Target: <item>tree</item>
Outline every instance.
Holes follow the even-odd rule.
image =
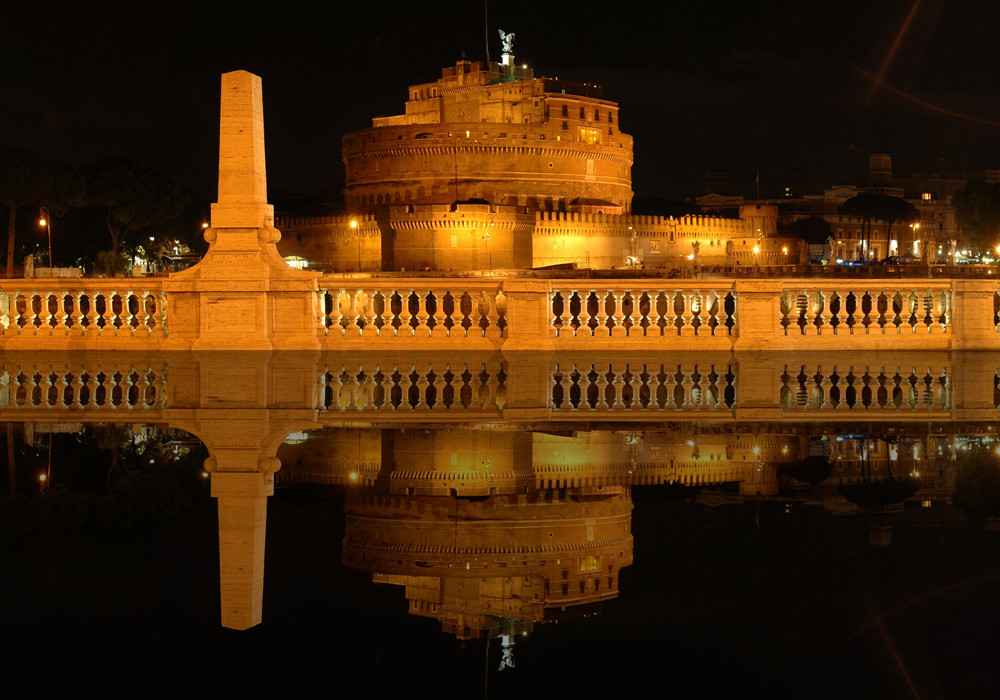
[[[849,199],[837,209],[840,214],[860,218],[862,222],[862,235],[866,243],[866,248],[870,249],[871,237],[871,228],[873,220],[888,223],[887,240],[891,240],[891,230],[893,223],[908,224],[919,221],[920,217],[919,211],[911,204],[902,198],[885,195],[862,193]]]
[[[47,206],[52,213],[59,213],[78,203],[84,191],[84,181],[78,171],[44,154],[18,149],[0,149],[0,204],[8,207],[8,237],[6,271],[7,278],[13,276],[15,253],[15,228],[18,209],[23,206]]]
[[[968,181],[965,187],[954,194],[952,200],[957,222],[963,233],[966,247],[976,251],[982,251],[996,244],[1000,230],[1000,184],[988,183],[981,179]]]
[[[120,158],[104,159],[85,171],[87,182],[87,198],[90,205],[105,208],[107,226],[111,239],[111,252],[116,255],[129,232],[170,222],[179,216],[190,201],[190,194],[170,182],[166,177],[142,164]]]
[[[792,237],[799,238],[810,244],[824,244],[832,235],[832,230],[828,222],[821,217],[812,216],[804,219],[798,219],[793,222],[782,227],[781,235]]]

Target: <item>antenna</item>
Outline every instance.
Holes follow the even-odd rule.
[[[487,65],[490,61],[489,38],[488,15],[488,0],[484,0],[484,37],[486,45],[486,57]]]

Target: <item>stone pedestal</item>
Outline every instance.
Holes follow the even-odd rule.
[[[203,260],[196,266],[171,276],[164,284],[172,305],[170,334],[176,333],[175,343],[191,342],[193,350],[226,350],[237,346],[242,350],[297,349],[318,349],[321,324],[317,273],[299,271],[284,263],[275,246],[281,235],[273,226],[273,207],[267,203],[261,78],[244,71],[223,74],[220,125],[219,189],[218,202],[212,205],[212,227],[204,234],[211,247]]]
[[[551,282],[536,280],[509,280],[504,282],[503,291],[507,301],[507,322],[503,347],[505,351],[534,350],[543,350],[553,348],[549,333],[550,327],[549,296],[551,289]]]

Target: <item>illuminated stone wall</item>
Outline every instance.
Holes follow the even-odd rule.
[[[370,211],[389,204],[436,204],[481,199],[490,203],[544,210],[564,210],[571,205],[601,202],[610,210],[628,211],[631,205],[632,137],[619,131],[618,104],[601,98],[600,87],[534,77],[530,70],[460,60],[455,68],[446,68],[438,82],[412,86],[404,115],[374,119],[372,128],[350,132],[343,137],[343,158],[346,170],[345,198],[350,211]]]

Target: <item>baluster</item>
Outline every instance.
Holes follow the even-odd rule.
[[[344,337],[356,337],[361,335],[360,314],[358,300],[359,295],[363,292],[358,288],[354,293],[349,292],[345,294],[346,310],[344,317]]]
[[[25,380],[23,384],[25,389],[25,405],[32,409],[36,408],[35,397],[35,392],[39,387],[39,382],[41,378],[36,366],[33,365],[30,371],[25,373]],[[38,380],[35,379],[37,375]]]
[[[387,409],[392,411],[391,396],[392,386],[393,382],[392,378],[393,370],[387,373],[382,369],[380,364],[377,364],[374,376],[381,377],[377,381],[375,390],[381,398],[381,403],[376,402],[373,395],[373,408],[377,410]]]
[[[695,365],[695,372],[697,372],[699,378],[696,387],[698,395],[698,400],[696,406],[697,409],[701,409],[707,406],[710,407],[711,401],[709,374],[702,372],[698,365]]]
[[[604,363],[600,363],[600,365],[594,365],[595,369],[598,373],[596,382],[598,394],[596,408],[605,410],[609,408],[607,401],[607,390],[608,384],[607,375],[610,369],[608,365]]]
[[[450,289],[446,289],[440,298],[439,303],[439,309],[441,313],[441,320],[440,327],[437,329],[439,334],[446,337],[451,337],[457,323],[456,318],[456,312],[460,313],[458,306],[459,301]],[[462,334],[456,334],[457,337]]]
[[[434,395],[435,401],[434,408],[441,409],[447,409],[444,400],[445,392],[447,385],[445,378],[447,371],[448,365],[444,364],[444,369],[441,369],[441,362],[435,370],[433,365],[429,365],[429,370],[433,370],[434,374],[434,380],[431,385],[435,390]]]
[[[341,404],[341,390],[343,386],[341,379],[343,369],[342,365],[335,365],[328,367],[327,374],[327,380],[330,392],[330,410],[342,411],[343,407]]]
[[[686,293],[681,293],[683,309],[680,315],[681,319],[680,334],[683,337],[695,337],[695,328],[693,324],[692,294],[690,292]]]
[[[363,316],[363,327],[359,329],[359,335],[366,338],[375,337],[379,335],[379,330],[375,324],[377,316],[375,308],[377,290],[366,292],[359,290],[358,294],[362,301],[362,305],[364,309]]]
[[[429,317],[428,302],[430,292],[428,291],[423,294],[414,290],[413,295],[417,303],[415,317],[418,320],[413,332],[413,337],[425,338],[431,336],[431,330],[428,324]]]
[[[49,371],[40,371],[40,381],[37,385],[39,389],[39,406],[46,408],[53,408],[50,395],[50,389],[54,386],[51,376],[51,368],[45,368]]]
[[[68,406],[65,400],[65,396],[66,390],[69,386],[69,382],[66,377],[69,371],[68,365],[64,365],[63,368],[57,371],[55,366],[52,367],[55,374],[55,381],[53,385],[55,389],[54,406],[52,407],[61,410],[66,410]]]
[[[549,329],[553,330],[556,337],[561,336],[562,324],[563,315],[568,317],[569,300],[558,291],[553,290],[549,299]],[[557,297],[561,299],[563,304],[562,315],[556,313],[556,301]]]
[[[124,319],[123,324],[123,328],[127,328],[129,335],[135,335],[138,322],[137,316],[132,310],[131,300],[135,295],[133,289],[128,289],[122,296],[122,315]],[[138,304],[138,296],[136,300]]]
[[[377,385],[375,381],[375,374],[377,371],[377,365],[367,364],[369,365],[361,364],[358,369],[364,376],[364,380],[362,384],[363,397],[363,401],[358,403],[358,410],[366,411],[374,409],[374,395]]]
[[[644,334],[644,329],[641,324],[642,316],[640,309],[641,300],[643,295],[641,291],[636,295],[633,291],[629,291],[630,309],[625,318],[627,322],[627,334],[631,337],[642,337]]]
[[[548,408],[553,409],[559,408],[555,404],[555,394],[557,386],[562,385],[563,393],[562,407],[564,408],[569,399],[568,390],[566,384],[567,376],[560,373],[560,366],[557,361],[554,368],[549,374],[548,400],[547,403]]]
[[[135,384],[133,380],[134,367],[130,366],[128,370],[122,373],[121,388],[122,398],[121,405],[128,410],[134,410],[134,405],[131,400],[131,390]]]
[[[500,316],[498,306],[501,299],[502,292],[498,292],[492,296],[487,295],[484,291],[483,296],[485,301],[484,306],[485,315],[487,322],[487,326],[485,330],[484,337],[499,338],[501,335],[499,324]]]
[[[612,298],[613,308],[612,320],[614,325],[610,328],[610,337],[621,338],[626,336],[626,329],[624,323],[625,316],[624,311],[624,300],[626,292],[623,290],[609,290],[609,294]]]
[[[78,372],[74,372],[73,391],[73,399],[70,408],[80,410],[84,408],[82,400],[83,391],[86,386],[86,384],[83,379],[84,369],[81,365]]]
[[[706,325],[704,299],[704,295],[698,290],[694,290],[689,294],[688,301],[690,308],[690,322],[692,329],[692,334],[695,336],[708,334],[705,331]]]
[[[612,410],[620,410],[625,408],[624,397],[625,381],[624,383],[625,363],[615,362],[610,365],[614,377],[611,383],[613,389],[614,399],[611,405]]]
[[[682,368],[682,385],[683,389],[682,393],[683,399],[683,408],[690,408],[694,403],[693,386],[694,388],[693,372],[684,372]]]
[[[343,289],[336,288],[329,293],[331,297],[331,309],[329,315],[329,320],[328,333],[337,336],[345,336],[345,330],[342,324],[343,315],[341,309],[341,298],[344,293]]]
[[[361,386],[358,377],[362,367],[351,365],[349,370],[346,370],[348,380],[345,387],[346,401],[345,410],[361,410],[361,407],[358,394]]]
[[[702,391],[702,402],[704,407],[711,411],[717,410],[720,398],[724,394],[719,385],[721,377],[717,372],[713,363],[704,378],[704,385]]]
[[[411,376],[414,370],[412,363],[411,364],[397,365],[400,376],[399,386],[401,393],[401,401],[399,407],[400,410],[413,410],[410,401],[410,389],[413,384]]]
[[[597,300],[597,311],[596,315],[597,325],[594,329],[594,337],[605,338],[610,336],[610,330],[607,324],[608,320],[607,307],[607,296],[610,292],[604,291],[603,293],[599,292],[595,292]]]
[[[60,335],[64,335],[68,333],[69,327],[70,316],[65,307],[65,299],[68,294],[68,290],[54,292],[55,310],[53,318],[54,322],[54,332]]]
[[[427,398],[427,389],[431,385],[428,379],[428,375],[430,370],[430,365],[426,363],[415,363],[414,368],[417,375],[417,380],[415,384],[417,390],[415,410],[426,410],[430,408]]]
[[[88,400],[84,408],[95,409],[99,408],[97,401],[97,392],[101,385],[99,378],[100,370],[98,366],[97,371],[88,372],[88,379],[87,383],[88,395]]]
[[[137,399],[136,404],[144,411],[149,409],[149,404],[147,400],[147,395],[150,385],[148,375],[151,371],[151,368],[147,367],[144,370],[138,373],[138,381],[134,383],[137,391]]]

